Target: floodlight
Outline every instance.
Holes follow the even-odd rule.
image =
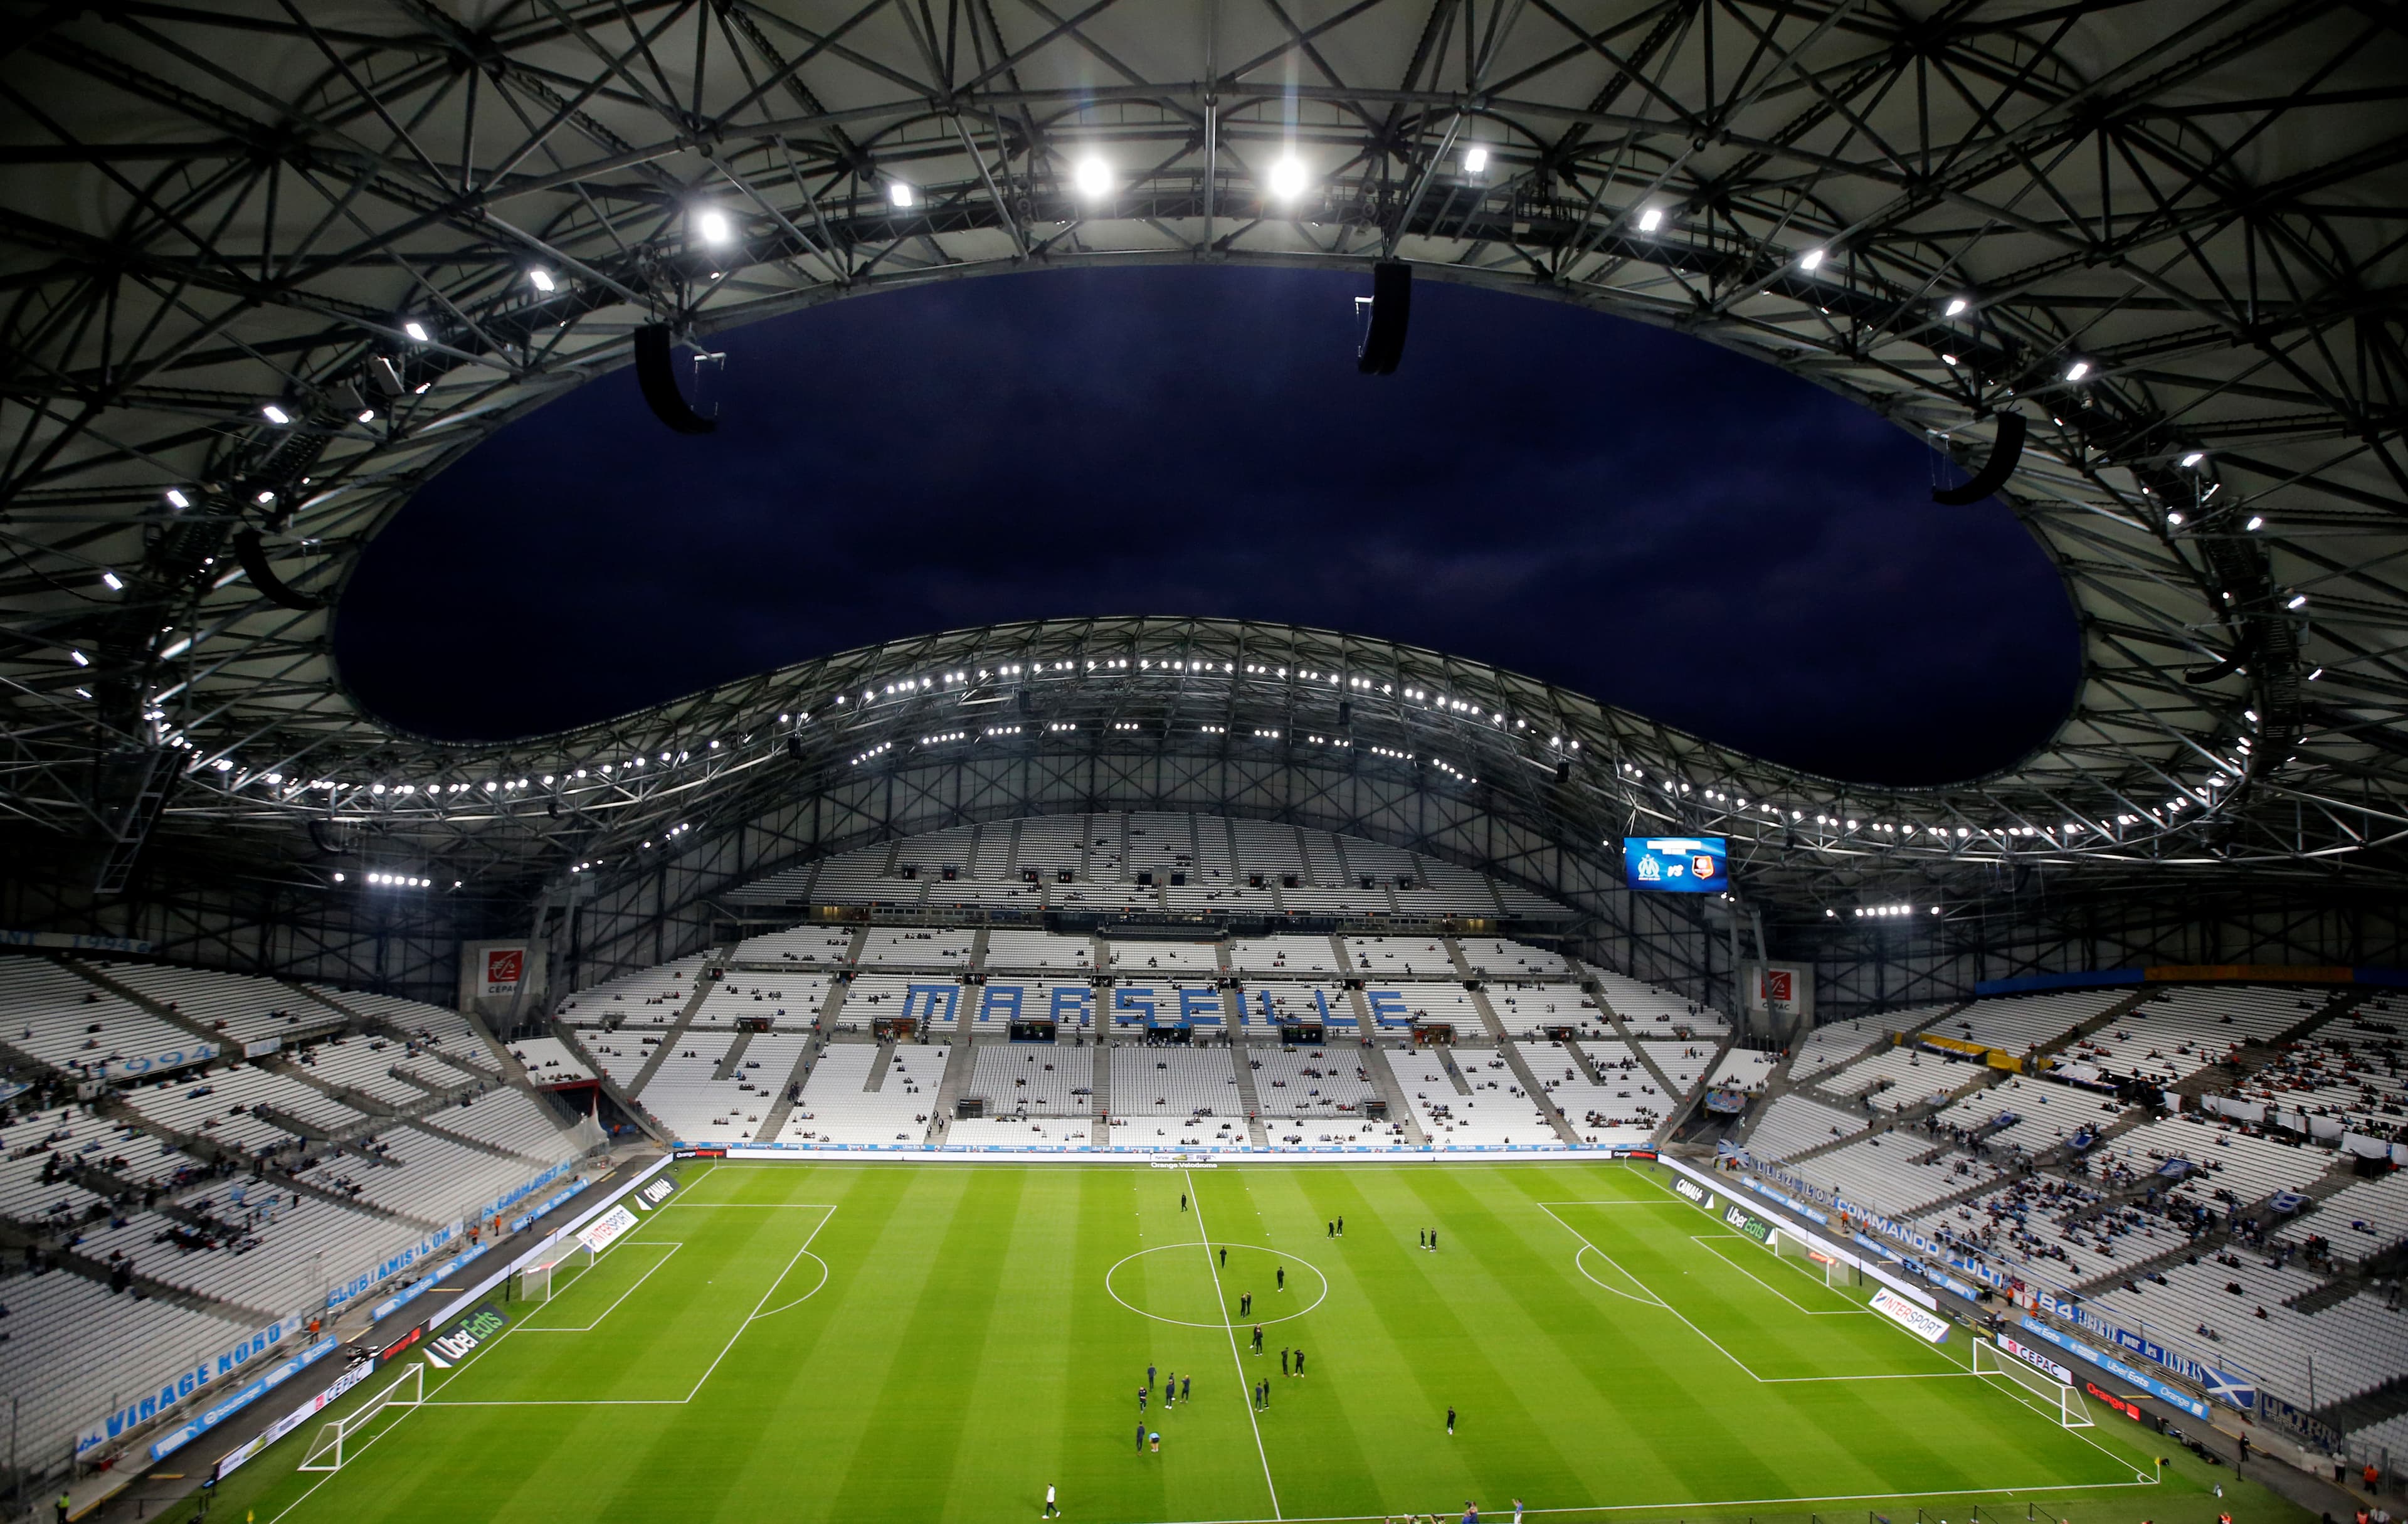
[[[105,570],[101,576],[102,582],[111,591],[122,591],[123,587],[123,582],[112,571]]]
[[[549,294],[555,290],[555,281],[547,270],[538,267],[529,270],[528,277],[532,284],[540,292]]]
[[[2064,378],[2071,382],[2078,382],[2085,379],[2089,372],[2090,367],[2086,361],[2076,360],[2069,367]]]
[[[2179,463],[2186,468],[2195,468],[2205,459],[2203,452],[2193,451],[2184,455]]]
[[[1488,151],[1484,146],[1474,145],[1469,148],[1464,154],[1463,166],[1466,174],[1478,175],[1485,170],[1488,161]]]
[[[2167,520],[2170,525],[2179,526],[2185,522],[2183,514],[2179,511],[2168,511]]]
[[[1661,227],[1664,218],[1662,208],[1650,207],[1642,212],[1638,223],[1639,229],[1643,233],[1653,233]]]
[[[2303,607],[2308,600],[2305,594],[2295,594],[2286,604],[2286,609],[2295,611]]]
[[[1945,309],[1944,316],[1951,318],[1956,317],[1968,309],[1970,301],[1961,295],[1950,299]]]
[[[1957,364],[1957,357],[1951,353],[1942,352],[1940,357],[1947,364],[1953,366]]]
[[[165,495],[166,502],[174,509],[180,510],[190,507],[190,500],[180,490],[170,488]]]
[[[422,343],[428,342],[428,335],[423,324],[413,320],[404,323],[404,332],[414,341]]]
[[[890,180],[887,187],[887,195],[891,204],[897,208],[909,208],[914,205],[915,196],[913,187],[900,180]]]
[[[2254,515],[2246,521],[2245,529],[2252,532],[2259,530],[2263,527],[2265,522],[2262,516]]]
[[[273,424],[281,425],[291,423],[290,415],[282,409],[275,404],[264,405],[261,410],[264,417]]]
[[[371,424],[375,421],[376,415],[373,410],[364,410],[357,417],[357,422],[365,424]]]
[[[1111,166],[1100,157],[1091,155],[1080,161],[1074,171],[1074,184],[1080,194],[1090,199],[1099,199],[1109,194],[1113,188]]]
[[[1290,155],[1278,160],[1271,167],[1268,176],[1268,189],[1275,197],[1285,200],[1295,199],[1304,192],[1308,180],[1307,170],[1300,161]]]
[[[1801,258],[1799,262],[1801,268],[1810,273],[1816,270],[1825,258],[1825,251],[1818,248],[1807,252]]]
[[[716,209],[705,209],[695,217],[695,227],[705,242],[716,246],[725,245],[733,240],[733,228],[724,213]]]
[[[91,665],[90,658],[79,650],[70,649],[70,655],[77,667],[87,667]]]

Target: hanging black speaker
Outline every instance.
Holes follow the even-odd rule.
[[[325,599],[293,589],[278,576],[268,559],[259,531],[246,527],[236,532],[233,541],[237,559],[249,580],[264,597],[282,607],[301,611],[313,611],[325,607]]]
[[[2002,487],[2019,461],[2026,436],[2026,423],[2021,414],[2011,411],[1999,413],[1996,441],[1989,460],[1975,475],[1958,486],[1934,489],[1931,495],[1933,502],[1952,506],[1966,506],[1990,496]]]
[[[1393,375],[1401,358],[1411,316],[1412,266],[1400,261],[1381,261],[1374,266],[1373,297],[1369,323],[1358,356],[1358,372],[1367,375]]]
[[[635,332],[635,354],[638,383],[648,405],[661,422],[679,434],[704,435],[715,432],[716,420],[701,417],[692,410],[677,385],[672,360],[672,341],[668,325],[657,323],[641,325]]]

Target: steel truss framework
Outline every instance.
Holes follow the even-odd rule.
[[[1471,0],[1043,4],[1037,0],[609,0],[341,10],[270,2],[43,7],[14,0],[0,64],[6,307],[0,525],[10,556],[0,630],[7,728],[0,805],[28,827],[97,842],[96,882],[113,890],[153,831],[255,869],[317,874],[372,857],[524,894],[672,850],[936,746],[1019,747],[1067,766],[1182,756],[1301,780],[1396,769],[1428,799],[1469,798],[1557,855],[1512,875],[1574,896],[1607,872],[1598,843],[1626,828],[1713,829],[1738,839],[1750,894],[1792,918],[1892,893],[1962,902],[2049,866],[2105,893],[2208,870],[2396,893],[2408,833],[2408,602],[2401,279],[2408,263],[2408,37],[2391,8],[2276,0],[1918,4]],[[509,418],[627,359],[635,326],[663,321],[701,348],[762,317],[844,295],[994,270],[1202,260],[1361,267],[1375,260],[1668,323],[1787,367],[1979,461],[2006,410],[2032,429],[2007,496],[2059,564],[2086,629],[2077,707],[2053,741],[2010,770],[1950,789],[1869,791],[1770,766],[1500,671],[1326,632],[1191,621],[1085,622],[961,632],[816,661],[569,735],[498,748],[441,746],[394,733],[356,708],[329,662],[327,610],[365,543],[423,482]]]

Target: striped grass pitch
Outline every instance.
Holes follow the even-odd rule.
[[[2096,1428],[2069,1431],[2010,1384],[1969,1373],[1962,1329],[1935,1347],[1672,1194],[1652,1164],[1519,1161],[1461,1164],[1235,1165],[1189,1172],[1132,1165],[688,1164],[677,1195],[545,1301],[509,1303],[509,1328],[452,1369],[426,1372],[425,1403],[368,1426],[331,1475],[295,1472],[307,1434],[288,1440],[227,1480],[211,1513],[269,1524],[401,1524],[589,1519],[922,1524],[1037,1517],[1049,1483],[1076,1524],[1174,1524],[1484,1514],[1618,1519],[1941,1518],[2209,1521],[2228,1506],[2246,1524],[2307,1517],[2099,1405]],[[1305,1375],[1281,1375],[1281,1350],[1304,1352]],[[1191,1397],[1165,1403],[1169,1373]]]

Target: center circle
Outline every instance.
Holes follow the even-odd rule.
[[[1216,1330],[1290,1321],[1316,1309],[1328,1294],[1327,1279],[1318,1268],[1298,1257],[1258,1246],[1193,1242],[1141,1250],[1122,1259],[1106,1271],[1106,1290],[1115,1301],[1138,1315],[1174,1325]],[[1241,1298],[1252,1293],[1252,1313],[1240,1314]],[[1278,1271],[1285,1269],[1285,1289],[1280,1289]]]

